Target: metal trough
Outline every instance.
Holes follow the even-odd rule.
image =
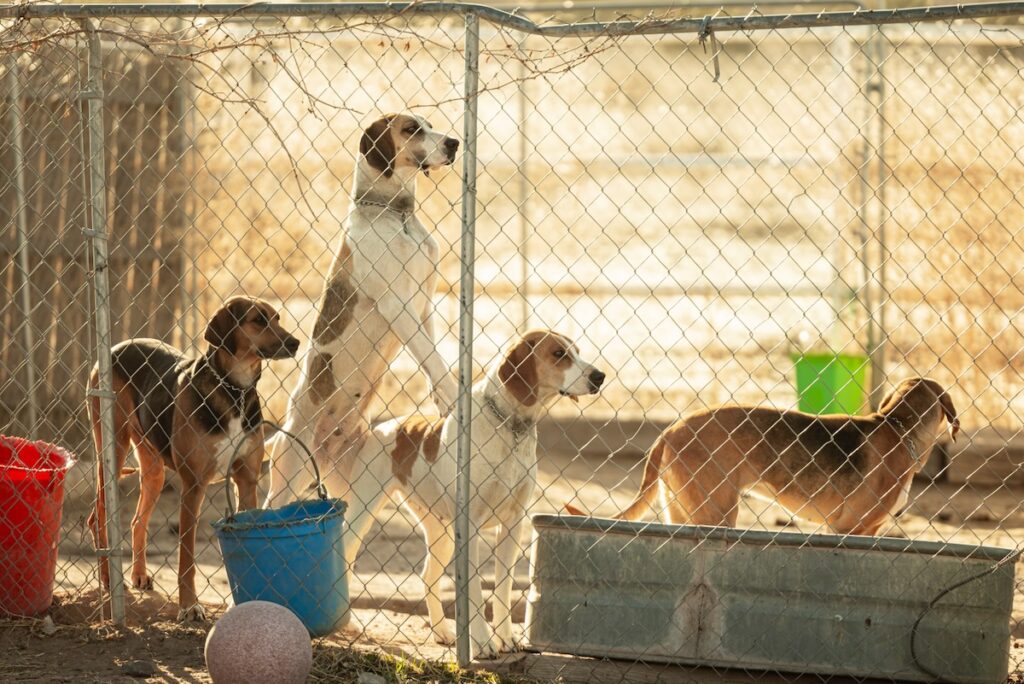
[[[1007,560],[992,572],[944,596],[919,624],[915,646],[920,663],[949,681],[983,683],[1006,682],[1015,562],[1020,552],[997,548],[889,538],[803,534],[617,521],[569,516],[534,515],[534,533],[526,631],[532,650],[592,656],[796,672],[932,681],[915,663],[911,653],[911,629],[920,614],[943,589]]]

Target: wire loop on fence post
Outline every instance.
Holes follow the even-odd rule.
[[[82,155],[88,167],[89,192],[86,196],[88,207],[88,234],[92,249],[92,274],[95,303],[96,351],[99,373],[98,399],[102,432],[101,453],[96,455],[104,474],[103,482],[107,537],[105,553],[110,579],[111,616],[115,624],[124,625],[125,609],[122,559],[119,551],[121,543],[117,481],[119,476],[114,443],[114,409],[111,350],[111,321],[106,221],[104,145],[102,62],[101,43],[90,20],[84,18],[81,23],[87,37],[86,91],[81,95],[86,101],[86,133],[88,156]]]
[[[479,18],[474,14],[466,14],[465,51],[465,81],[464,130],[465,150],[463,162],[459,344],[459,391],[457,409],[458,434],[455,527],[456,619],[456,651],[458,664],[464,666],[470,662],[469,545],[470,464],[472,401],[471,391],[473,377],[472,360],[476,200],[476,163],[477,107],[479,71]]]
[[[706,41],[710,37],[714,75],[713,82],[717,83],[720,78],[719,53],[719,46],[714,31],[710,28],[709,23],[713,18],[717,17],[718,13],[714,15],[706,15],[698,31],[698,42],[707,54],[707,48]]]

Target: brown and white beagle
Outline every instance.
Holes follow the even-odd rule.
[[[534,493],[537,470],[537,421],[556,398],[598,393],[606,375],[580,358],[578,348],[567,337],[542,329],[519,337],[473,388],[470,509],[470,634],[474,657],[486,659],[512,647],[511,603],[514,565],[522,552],[520,535]],[[420,524],[428,547],[422,575],[432,632],[439,643],[453,644],[454,633],[444,618],[440,596],[440,580],[454,551],[454,534],[457,425],[454,416],[434,418],[411,416],[380,423],[345,472],[334,471],[325,477],[329,490],[349,503],[343,544],[351,573],[362,541],[376,514],[388,497],[399,499]],[[493,631],[486,623],[481,587],[478,542],[482,532],[497,531]]]
[[[179,350],[155,339],[131,339],[112,347],[116,468],[123,477],[136,471],[124,467],[129,449],[133,447],[139,465],[140,495],[132,526],[132,587],[144,590],[153,588],[146,564],[147,527],[164,485],[165,467],[177,472],[182,483],[179,528],[179,620],[200,620],[205,617],[195,589],[195,536],[201,507],[208,484],[230,475],[238,488],[239,508],[257,507],[257,484],[264,452],[261,404],[256,388],[264,360],[295,357],[300,341],[282,328],[279,314],[266,302],[248,297],[232,297],[214,314],[204,334],[210,349],[199,358],[191,358]],[[97,505],[87,520],[97,549],[108,547],[106,524],[103,469],[98,458]],[[101,451],[102,437],[98,397],[87,401],[97,455]],[[101,559],[101,576],[104,586],[109,586],[109,564]],[[92,369],[89,384],[94,391],[99,385],[99,368]]]
[[[945,388],[932,379],[916,377],[902,381],[883,401],[878,412],[866,416],[809,414],[761,407],[725,406],[690,413],[664,431],[649,452],[639,493],[630,506],[615,517],[635,521],[650,512],[670,523],[735,526],[742,493],[776,501],[795,517],[825,524],[838,534],[874,535],[892,514],[899,515],[907,504],[912,479],[925,465],[944,419],[954,440],[960,427],[956,410]],[[579,509],[566,505],[569,514],[584,515]]]
[[[368,411],[380,381],[403,345],[408,349],[429,378],[434,402],[443,415],[453,409],[457,386],[435,345],[433,298],[437,283],[438,243],[415,215],[415,189],[418,175],[453,163],[460,142],[434,130],[424,118],[407,114],[390,114],[375,121],[362,133],[349,214],[319,302],[310,348],[303,361],[300,381],[292,392],[284,428],[311,447],[322,470],[328,471],[355,457],[370,431]],[[314,477],[305,455],[292,440],[279,433],[268,446],[273,464],[268,506],[279,506],[305,494]]]

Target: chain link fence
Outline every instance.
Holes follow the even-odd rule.
[[[892,605],[918,615],[941,591],[1003,557],[977,547],[1019,548],[1024,474],[1021,288],[1024,163],[1021,158],[1024,44],[1017,4],[791,15],[724,7],[694,20],[682,9],[607,7],[586,18],[566,9],[547,20],[464,4],[147,7],[28,6],[0,9],[0,215],[0,433],[59,443],[83,460],[68,473],[56,582],[59,609],[95,622],[110,599],[115,620],[178,614],[181,462],[114,480],[116,435],[106,436],[109,551],[94,543],[87,521],[97,502],[96,454],[86,404],[108,428],[138,415],[152,399],[106,350],[126,338],[155,338],[196,356],[207,354],[217,313],[233,295],[260,298],[302,343],[298,357],[263,361],[257,385],[264,415],[311,446],[331,493],[350,504],[346,543],[362,543],[348,575],[354,619],[341,638],[443,658],[456,635],[460,662],[526,642],[574,654],[829,672],[841,647],[870,660],[879,633],[894,650],[854,674],[978,677],[993,657],[1019,673],[1024,599],[1011,563],[949,596],[960,607],[926,615],[917,649]],[[901,432],[846,420],[794,424],[781,414],[754,429],[760,443],[745,444],[753,409],[732,424],[710,408],[724,405],[877,416],[902,380],[931,377],[952,402],[962,437],[954,442],[940,430],[939,389]],[[212,523],[223,515],[224,488],[214,482],[201,509],[194,556],[196,601],[214,616],[232,601]],[[260,480],[260,501],[309,497],[309,476],[282,436],[274,436]],[[611,517],[654,489],[648,521],[730,524],[749,535],[553,516],[567,506]],[[147,488],[163,489],[148,525],[148,575],[140,582],[130,560],[137,498]],[[730,620],[753,605],[790,630],[790,643]],[[676,447],[670,425],[696,410],[715,427]],[[668,444],[655,489],[640,484],[658,444]],[[232,383],[238,348],[211,361]],[[885,591],[868,597],[847,581],[847,572]],[[99,582],[100,557],[107,554],[113,570],[109,589]],[[808,661],[764,659],[803,646]],[[714,567],[748,592],[736,600]],[[1012,605],[986,582],[1012,583]],[[402,417],[452,411],[447,423]],[[477,613],[493,618],[497,637],[475,622]],[[709,504],[725,491],[726,509],[709,516]],[[747,460],[765,447],[773,457],[759,467]],[[256,320],[234,309],[231,319],[240,329]],[[685,462],[695,443],[705,455],[698,466]],[[441,156],[445,138],[459,141],[457,154]],[[217,440],[195,458],[216,458]],[[840,507],[858,523],[838,525]],[[702,629],[716,645],[698,649]],[[827,564],[841,554],[852,570]]]

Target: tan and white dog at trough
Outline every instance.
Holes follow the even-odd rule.
[[[516,340],[473,388],[470,464],[470,636],[474,658],[489,658],[513,647],[511,612],[514,567],[522,550],[520,537],[537,481],[537,422],[549,404],[560,396],[576,397],[598,392],[606,375],[581,359],[575,343],[552,331],[531,331]],[[444,618],[439,583],[455,548],[454,533],[457,423],[452,415],[445,418],[404,417],[384,422],[374,428],[374,435],[343,471],[334,471],[325,477],[329,491],[349,503],[343,544],[350,569],[377,511],[389,497],[401,502],[419,523],[425,537],[427,553],[422,575],[427,594],[426,601],[433,635],[442,644],[454,643],[454,632]],[[480,535],[487,531],[496,531],[493,631],[486,623],[481,583]]]
[[[310,347],[303,360],[301,378],[291,395],[284,428],[311,447],[321,469],[329,471],[358,452],[370,431],[368,411],[378,384],[404,344],[429,377],[433,399],[442,415],[454,407],[458,387],[435,345],[432,297],[436,288],[439,245],[415,215],[415,191],[417,174],[453,164],[459,141],[436,131],[423,118],[405,114],[391,114],[374,121],[362,134],[349,214],[319,304]],[[267,505],[277,507],[303,495],[314,479],[303,451],[280,433],[267,444],[273,467]]]
[[[636,521],[651,511],[668,523],[735,526],[743,493],[775,501],[796,517],[826,525],[837,534],[874,535],[892,514],[899,515],[907,503],[913,478],[926,464],[942,421],[946,419],[953,440],[960,428],[954,404],[942,386],[930,378],[912,378],[903,381],[884,399],[877,412],[867,416],[817,415],[759,407],[726,406],[690,413],[664,431],[648,454],[640,490],[633,503],[615,518]],[[566,505],[570,514],[585,515],[579,509]]]

